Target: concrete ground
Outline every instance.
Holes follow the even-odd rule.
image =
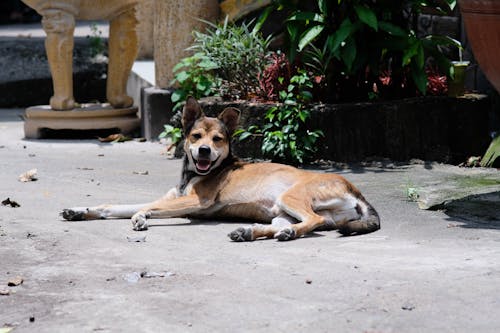
[[[357,185],[380,213],[383,229],[372,234],[344,238],[335,232],[317,232],[308,237],[288,242],[265,240],[246,243],[232,243],[225,235],[245,222],[191,222],[185,219],[154,220],[148,231],[134,233],[128,220],[64,222],[59,215],[62,208],[78,205],[143,202],[155,199],[176,184],[181,168],[181,160],[170,160],[160,153],[165,149],[157,143],[132,142],[107,144],[96,141],[24,140],[20,110],[0,110],[0,200],[10,198],[21,205],[17,208],[0,205],[0,290],[10,295],[0,295],[0,333],[12,326],[14,332],[252,332],[498,332],[500,325],[500,220],[476,221],[438,211],[420,211],[415,203],[406,201],[405,190],[443,177],[451,166],[432,164],[372,167],[335,170]],[[23,183],[18,180],[18,175],[32,168],[38,168],[38,181]],[[24,282],[18,286],[7,286],[8,281],[21,276]]]

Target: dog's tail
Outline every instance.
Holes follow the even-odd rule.
[[[379,216],[377,212],[372,205],[367,202],[361,194],[357,198],[357,204],[355,208],[359,215],[359,219],[347,221],[338,226],[338,232],[344,235],[356,235],[368,233],[373,232],[380,229],[380,220]]]

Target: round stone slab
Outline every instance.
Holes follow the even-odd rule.
[[[131,133],[140,127],[140,120],[137,115],[138,107],[133,107],[116,109],[108,104],[82,104],[76,109],[65,111],[55,111],[51,109],[49,105],[32,106],[26,109],[24,118],[25,120],[24,127],[25,137],[29,139],[40,139],[42,135],[42,129],[61,130],[98,130],[118,128],[123,134]]]

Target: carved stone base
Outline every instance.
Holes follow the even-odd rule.
[[[137,115],[137,107],[115,109],[108,104],[83,104],[79,107],[69,111],[55,111],[51,109],[49,105],[35,106],[27,108],[24,117],[25,120],[24,127],[25,138],[32,139],[40,139],[44,137],[44,130],[104,130],[117,129],[124,134],[129,134],[139,129],[140,125],[140,121]]]

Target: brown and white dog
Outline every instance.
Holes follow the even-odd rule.
[[[162,198],[151,203],[135,205],[103,205],[95,207],[81,207],[64,209],[62,216],[68,220],[79,220],[117,218],[131,218],[134,230],[147,230],[149,218],[165,218],[184,217],[210,219],[231,218],[250,220],[267,223],[238,228],[228,235],[233,241],[251,241],[262,237],[275,238],[282,241],[294,239],[315,230],[337,230],[344,235],[361,234],[375,231],[380,228],[379,216],[375,210],[365,199],[356,187],[339,175],[303,171],[287,165],[271,163],[242,163],[232,156],[230,143],[232,134],[238,125],[239,111],[234,108],[227,108],[216,118],[206,117],[197,101],[192,97],[188,97],[183,111],[182,122],[186,139],[184,145],[185,155],[181,181],[178,186],[172,189]]]

